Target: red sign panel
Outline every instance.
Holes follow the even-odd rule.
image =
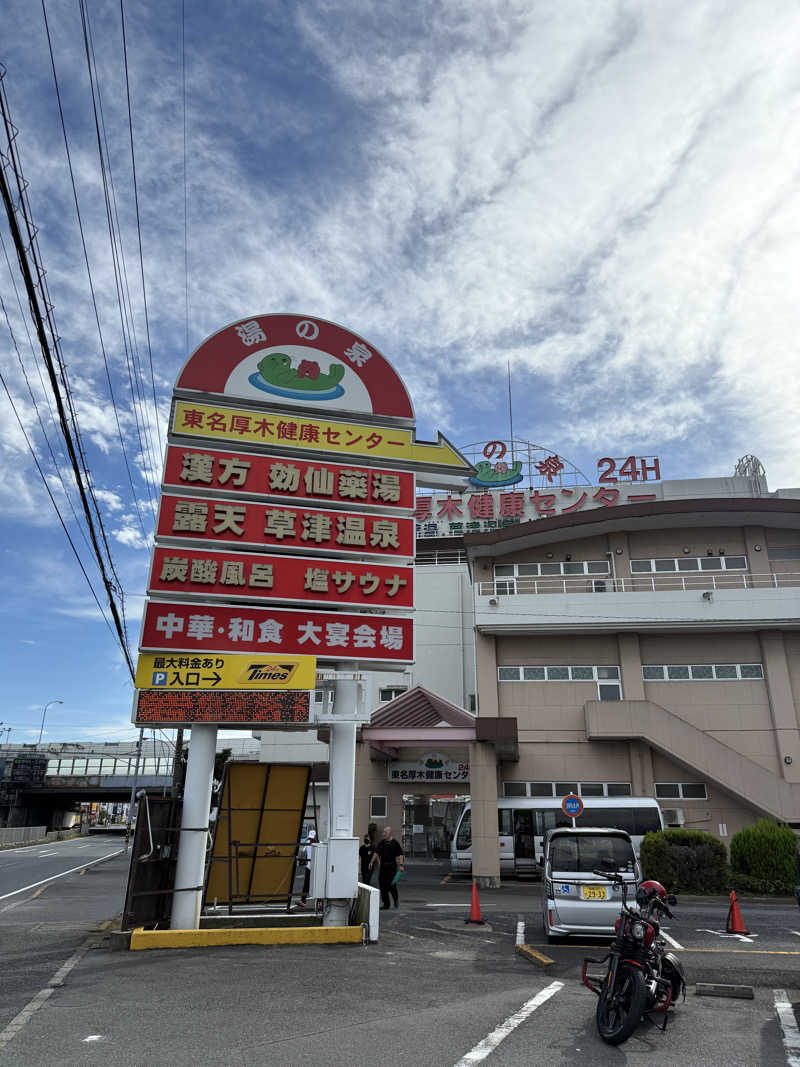
[[[171,596],[178,594],[231,598],[252,598],[332,603],[348,606],[377,606],[393,608],[413,608],[413,567],[303,557],[224,552],[190,548],[170,549],[162,546],[154,549],[149,587],[150,592]]]
[[[230,500],[186,498],[162,494],[156,533],[160,537],[200,540],[280,549],[302,549],[341,555],[368,555],[414,558],[414,523],[412,518],[387,517],[350,512],[307,509],[279,504],[272,506]]]
[[[237,691],[179,691],[139,690],[134,715],[134,723],[138,726],[188,724],[223,724],[228,726],[247,725],[308,723],[310,716],[310,693],[303,691],[247,692]]]
[[[410,617],[337,613],[279,608],[252,608],[247,605],[196,604],[149,601],[145,607],[141,644],[143,650],[176,650],[196,652],[282,652],[292,654],[311,654],[328,659],[350,659],[392,662],[409,662],[413,660],[413,623]]]
[[[412,511],[415,506],[414,474],[407,472],[390,471],[359,466],[257,455],[251,453],[208,450],[169,445],[164,474],[164,485],[181,490],[191,486],[203,489],[213,489],[238,495],[272,496],[293,500],[309,500],[321,503],[353,503],[369,507]]]

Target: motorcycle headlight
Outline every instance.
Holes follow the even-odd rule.
[[[645,935],[646,930],[645,925],[641,922],[636,921],[636,922],[631,923],[630,929],[630,933],[633,938],[637,940],[643,940]]]

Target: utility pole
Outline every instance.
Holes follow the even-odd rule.
[[[127,819],[125,837],[125,850],[127,851],[129,847],[134,808],[136,801],[136,792],[139,775],[139,771],[142,749],[144,728],[140,728],[138,740],[137,739],[135,770],[131,790],[128,815]]]
[[[183,781],[183,743],[184,731],[182,727],[179,727],[176,733],[171,791],[173,798],[179,797],[182,791]]]

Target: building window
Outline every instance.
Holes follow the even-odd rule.
[[[386,702],[394,699],[407,691],[407,687],[401,686],[399,687],[384,687],[379,689],[379,702]]]
[[[601,701],[620,701],[622,698],[622,691],[620,683],[606,683],[598,683],[598,699]]]
[[[604,796],[604,792],[603,783],[579,783],[580,796],[585,797],[600,797]]]
[[[560,665],[536,667],[530,666],[498,667],[498,682],[520,681],[597,682],[597,698],[602,701],[617,701],[622,699],[622,689],[620,681],[620,668],[616,666],[572,666]]]
[[[747,566],[747,557],[742,555],[734,555],[710,556],[706,555],[698,557],[683,556],[672,558],[662,558],[630,560],[631,574],[670,573],[677,571],[684,572],[746,570]]]
[[[370,819],[383,819],[387,818],[388,808],[387,797],[374,795],[370,797]]]
[[[592,561],[558,562],[496,565],[494,569],[495,580],[523,578],[553,577],[558,576],[570,577],[590,575],[610,575],[610,565],[608,561]]]
[[[571,793],[576,793],[582,797],[609,797],[632,796],[631,783],[614,783],[592,782],[583,783],[555,782],[527,782],[529,796],[534,797],[542,797],[565,796]]]
[[[655,797],[660,800],[673,800],[677,799],[688,800],[707,800],[707,791],[705,783],[663,783],[655,783]]]
[[[526,782],[508,781],[504,783],[504,795],[508,797],[523,797],[527,795]]]
[[[620,680],[620,668],[616,666],[573,666],[559,665],[557,666],[508,666],[498,667],[498,681],[587,681]]]
[[[759,680],[763,679],[763,668],[761,664],[694,664],[692,665],[642,665],[642,676],[644,681],[712,681]]]
[[[631,783],[608,783],[607,788],[607,794],[609,797],[630,796],[632,795]]]

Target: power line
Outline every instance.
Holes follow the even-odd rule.
[[[147,306],[146,287],[143,260],[142,240],[133,133],[127,48],[125,25],[124,0],[120,0],[120,10],[126,90],[128,121],[135,207],[138,241],[140,271],[147,341],[155,418],[159,445],[159,452],[163,455],[163,447],[158,414],[148,313]]]
[[[121,449],[135,508],[143,536],[146,535],[138,498],[134,484],[121,427],[104,341],[82,220],[62,104],[60,88],[56,69],[50,31],[46,11],[45,0],[42,0],[42,8],[60,121],[64,142],[72,191],[84,260],[87,272],[91,299],[106,376],[107,382]]]
[[[126,634],[115,598],[115,588],[108,575],[80,466],[77,452],[68,423],[45,325],[46,315],[54,340],[54,348],[71,415],[77,427],[55,329],[51,312],[53,307],[46,299],[44,315],[41,309],[32,274],[5,174],[5,166],[0,165],[0,189],[25,286],[32,316],[57,408],[59,421],[83,508],[92,545],[109,602],[109,606],[119,640],[132,680],[135,674],[127,644]],[[8,165],[14,174],[20,194],[20,204],[31,243],[30,247],[40,283],[44,291],[44,275],[35,252],[33,225],[25,206],[21,173],[14,153],[10,122],[3,84],[0,75],[0,109],[9,141],[9,154]],[[93,499],[99,528],[108,552],[108,545],[96,500]],[[81,453],[87,483],[90,487],[85,458]]]
[[[102,616],[114,637],[114,632],[96,594],[90,579],[64,521],[48,483],[23,424],[5,380],[0,371],[0,381],[2,385],[32,456],[38,472],[41,478],[63,530]]]
[[[96,68],[90,35],[91,31],[86,0],[80,0],[85,55],[92,99],[93,113],[101,176],[103,184],[106,219],[114,273],[122,337],[129,379],[131,379],[131,363],[128,350],[129,346],[125,326],[124,301],[119,260],[123,257],[121,232],[117,218],[117,228],[115,232],[111,198],[113,188],[108,145],[104,127],[101,135],[100,120],[102,116],[99,79]],[[138,412],[131,382],[132,405],[139,444],[143,457],[147,454],[141,432]],[[155,517],[155,504],[149,479],[144,480],[152,511]],[[146,534],[142,523],[142,534]],[[135,489],[131,486],[136,500]]]

